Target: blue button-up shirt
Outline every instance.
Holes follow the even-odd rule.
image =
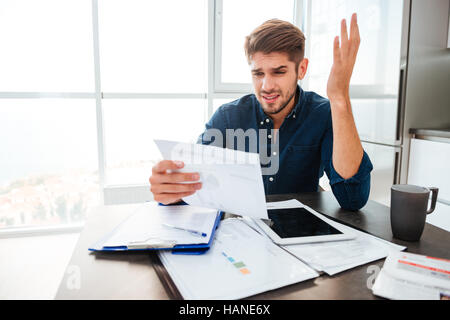
[[[257,151],[262,159],[268,153],[272,160],[278,156],[278,171],[268,170],[266,175],[263,170],[269,168],[272,163],[262,164],[263,174],[263,181],[266,194],[278,194],[308,192],[316,192],[319,188],[319,179],[325,171],[329,179],[333,193],[342,208],[349,210],[357,210],[363,207],[368,200],[370,189],[370,173],[373,168],[368,155],[364,153],[358,172],[352,177],[344,180],[335,170],[332,161],[333,134],[330,104],[328,100],[313,92],[305,92],[298,86],[298,102],[279,128],[277,140],[279,146],[274,149],[273,123],[270,117],[266,115],[254,94],[247,95],[239,99],[221,106],[207,123],[205,132],[199,138],[198,143],[227,147],[249,152],[255,152],[249,144],[249,139],[246,139],[245,148],[237,143],[227,141],[227,129],[237,130],[241,129],[245,132],[250,129],[256,132],[267,132],[267,137],[257,134]],[[224,139],[212,139],[208,133],[209,129],[220,130]],[[267,149],[260,148],[262,142]]]

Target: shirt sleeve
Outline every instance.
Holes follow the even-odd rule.
[[[357,173],[353,176],[347,179],[345,179],[336,172],[332,162],[333,138],[331,120],[330,116],[330,123],[322,143],[321,158],[323,168],[329,179],[333,194],[342,208],[347,210],[356,211],[362,208],[368,201],[370,190],[371,173],[373,166],[367,153],[364,150],[362,159]]]

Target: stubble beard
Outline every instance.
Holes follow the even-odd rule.
[[[275,110],[270,110],[265,103],[259,103],[262,105],[263,109],[266,114],[274,115],[279,113],[285,109],[294,98],[296,94],[297,85],[297,81],[296,79],[295,84],[292,94],[290,94],[290,96],[286,101],[281,104],[280,108],[279,108]],[[263,99],[262,96],[261,99]]]

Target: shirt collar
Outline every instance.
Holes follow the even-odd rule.
[[[294,116],[294,118],[297,116],[298,112],[301,108],[301,106],[304,100],[304,92],[298,84],[297,87],[298,99],[297,103],[286,118],[290,118],[290,117]]]

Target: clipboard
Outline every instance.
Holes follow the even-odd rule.
[[[122,228],[128,220],[134,216],[134,214],[132,214],[109,233],[107,234],[98,241],[88,248],[89,251],[94,252],[141,251],[171,250],[173,254],[196,255],[201,255],[208,251],[211,246],[217,229],[222,218],[223,212],[218,210],[211,232],[211,235],[207,243],[189,244],[178,243],[175,241],[167,240],[151,239],[144,241],[136,241],[130,242],[126,245],[108,246],[104,246],[105,243]]]

